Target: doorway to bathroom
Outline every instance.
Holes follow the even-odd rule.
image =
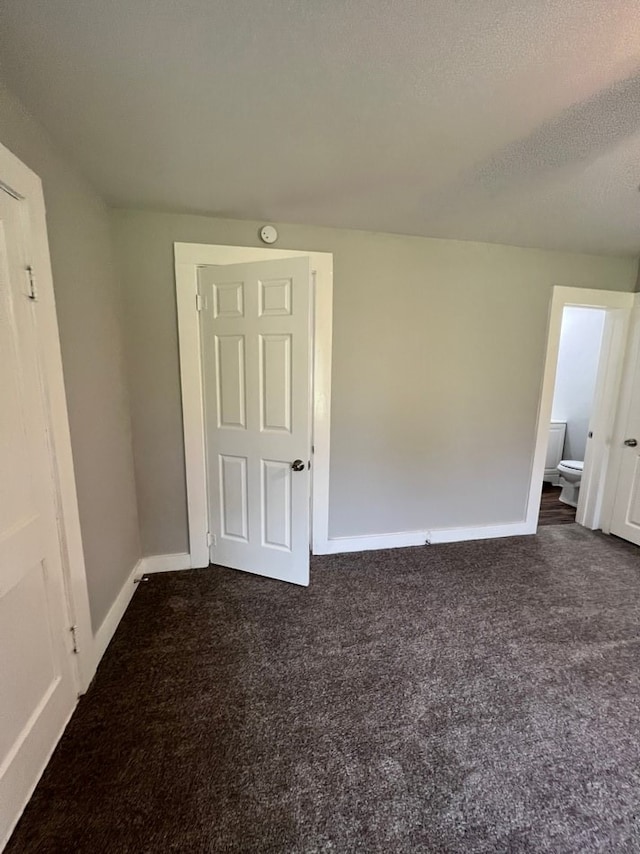
[[[538,525],[577,523],[591,529],[606,528],[611,511],[607,478],[629,321],[634,300],[634,294],[613,291],[593,290],[558,286],[554,288],[550,309],[547,350],[538,417],[537,435],[526,521],[534,532]]]
[[[593,435],[591,424],[606,315],[605,309],[600,308],[568,305],[563,308],[550,427],[538,522],[539,526],[571,523],[575,520],[588,443]]]

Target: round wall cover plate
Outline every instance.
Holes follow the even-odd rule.
[[[276,228],[270,225],[266,225],[261,228],[260,232],[260,236],[263,242],[268,244],[272,244],[276,242],[278,235]]]

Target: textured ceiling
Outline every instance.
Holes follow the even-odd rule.
[[[640,239],[640,4],[633,0],[212,0],[0,0],[0,57],[2,77],[113,205],[205,212],[220,215],[599,252],[638,253]]]

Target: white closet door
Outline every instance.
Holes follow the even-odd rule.
[[[35,315],[39,304],[30,300],[25,258],[27,233],[23,227],[21,203],[0,189],[0,850],[45,765],[77,700],[58,537],[52,468],[43,403],[43,388],[38,366]]]

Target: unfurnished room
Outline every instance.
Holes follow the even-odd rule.
[[[349,854],[428,854],[640,852],[640,5],[630,0],[425,0],[322,2],[279,0],[0,0],[0,849],[6,854]]]

